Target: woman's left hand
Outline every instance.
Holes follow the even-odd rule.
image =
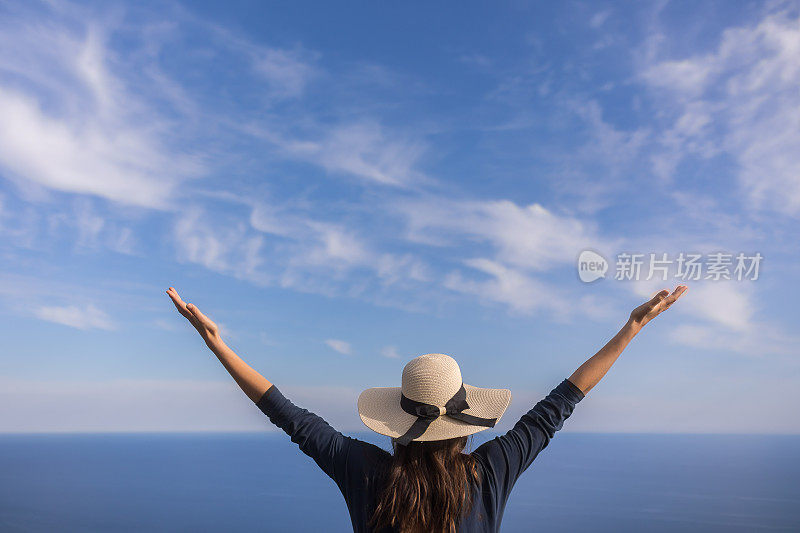
[[[670,307],[688,288],[686,285],[678,285],[675,290],[671,293],[666,289],[662,289],[650,300],[639,306],[631,312],[630,318],[630,322],[638,328],[641,328],[662,312]]]
[[[220,340],[219,331],[218,326],[198,309],[197,307],[190,303],[188,304],[184,302],[172,286],[166,292],[171,299],[178,310],[195,328],[207,344]]]

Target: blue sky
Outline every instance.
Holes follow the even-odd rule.
[[[502,431],[611,337],[635,305],[676,280],[578,280],[576,259],[587,248],[611,260],[619,253],[760,253],[763,257],[758,280],[695,280],[679,304],[648,327],[570,419],[569,431],[800,433],[796,278],[800,180],[800,21],[797,2],[509,3],[430,4],[245,2],[164,4],[0,3],[0,305],[4,345],[0,355],[0,431],[270,430],[163,293],[171,285],[221,325],[228,344],[292,398],[347,431],[364,430],[354,408],[356,396],[365,387],[397,385],[404,362],[423,353],[447,353],[459,360],[466,383],[512,389],[512,406],[497,428]]]

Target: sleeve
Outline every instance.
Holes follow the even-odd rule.
[[[529,411],[505,434],[485,443],[473,452],[483,460],[486,471],[498,492],[499,501],[504,502],[518,478],[531,464],[541,450],[545,448],[556,432],[561,429],[565,420],[571,415],[576,404],[585,397],[582,391],[567,379],[565,379]]]
[[[337,483],[340,489],[344,491],[344,483],[348,452],[351,444],[351,439],[333,428],[321,417],[295,405],[282,394],[273,383],[255,405],[267,416],[271,422],[280,428],[291,437],[291,441],[299,445],[300,450],[313,459],[322,470]]]

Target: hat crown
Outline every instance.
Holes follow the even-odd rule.
[[[403,369],[401,390],[404,396],[413,400],[433,405],[442,406],[453,397],[462,385],[462,378],[460,369],[456,361],[450,356],[443,354],[425,354],[412,359]]]

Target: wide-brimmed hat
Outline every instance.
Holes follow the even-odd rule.
[[[413,441],[434,441],[466,436],[493,427],[511,402],[511,391],[507,389],[482,388],[463,383],[460,368],[453,358],[444,354],[425,354],[412,359],[402,370],[402,387],[377,387],[364,390],[358,398],[358,411],[361,419],[366,426],[377,433],[395,438],[401,445]]]

